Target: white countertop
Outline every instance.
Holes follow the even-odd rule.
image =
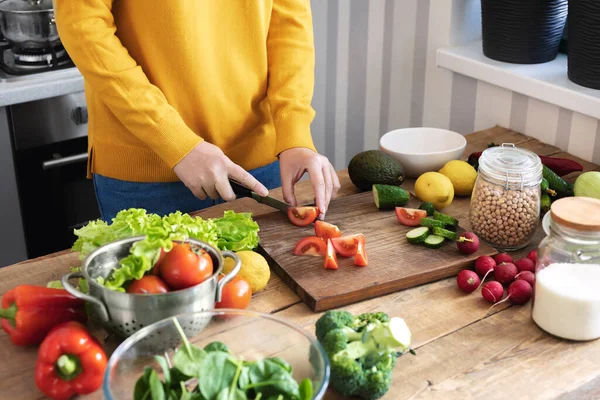
[[[0,107],[37,100],[54,97],[77,92],[82,92],[84,89],[83,78],[77,68],[73,67],[66,69],[39,73],[9,78],[6,79],[0,78]]]

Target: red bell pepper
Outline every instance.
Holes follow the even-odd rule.
[[[90,335],[84,326],[78,322],[70,321],[57,326],[50,331],[40,346],[36,365],[35,380],[37,387],[47,396],[56,400],[66,400],[78,394],[88,394],[94,392],[101,386],[107,363],[107,358],[105,353],[98,341]]]
[[[85,302],[69,294],[66,290],[29,285],[20,285],[5,293],[2,299],[2,308],[0,308],[0,316],[2,328],[9,334],[13,343],[22,346],[35,345],[41,343],[47,333],[54,327],[66,321],[78,321],[83,323],[88,319],[84,307]]]

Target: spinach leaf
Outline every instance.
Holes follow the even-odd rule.
[[[199,385],[200,391],[206,400],[214,400],[219,392],[224,388],[230,386],[237,372],[237,363],[230,361],[230,354],[219,351],[215,351],[207,354],[201,364],[199,376]]]
[[[309,378],[305,378],[305,379],[301,381],[299,388],[299,399],[302,400],[312,400],[313,396],[313,387],[312,382]]]
[[[133,400],[141,400],[147,398],[150,392],[150,387],[149,378],[152,371],[153,371],[151,367],[146,366],[144,369],[144,373],[137,381],[135,385],[134,391]]]
[[[292,366],[287,362],[283,359],[278,357],[274,357],[266,359],[280,365],[283,369],[290,373],[292,373]]]
[[[218,394],[215,400],[249,400],[244,392],[237,388],[236,388],[231,392],[229,387],[226,387],[221,390]]]
[[[162,381],[160,380],[156,371],[152,370],[149,377],[149,381],[151,392],[151,400],[166,400],[166,396]]]
[[[252,389],[256,392],[269,397],[279,395],[284,395],[293,398],[299,398],[299,385],[293,378],[291,375],[284,371],[275,372],[275,373],[263,381],[255,383],[245,387],[244,390]]]
[[[170,370],[166,361],[165,357],[156,355],[154,358],[160,366],[162,368],[163,374],[165,378],[165,383],[168,388],[171,384],[171,379]]]
[[[249,373],[251,364],[249,364],[243,367],[239,377],[238,383],[238,387],[243,390],[243,388],[251,383]]]
[[[203,360],[206,358],[207,354],[203,349],[190,344],[189,346],[181,346],[175,353],[173,357],[173,364],[181,373],[188,377],[198,377],[202,368]]]
[[[217,341],[215,341],[211,343],[204,347],[204,350],[207,352],[220,351],[228,353],[231,353],[228,347],[224,343]]]

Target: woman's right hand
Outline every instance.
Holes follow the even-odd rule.
[[[262,196],[268,196],[268,189],[258,181],[248,172],[238,165],[234,163],[216,146],[203,140],[174,167],[174,172],[185,185],[198,198],[203,200],[209,197],[215,200],[220,197],[227,201],[235,200],[236,196],[229,182],[230,178]]]

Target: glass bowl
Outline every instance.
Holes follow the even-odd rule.
[[[235,358],[247,361],[253,361],[265,358],[280,357],[292,366],[292,376],[298,383],[307,378],[312,381],[313,395],[312,399],[321,399],[325,394],[329,380],[329,362],[324,350],[318,341],[301,328],[272,315],[243,310],[219,309],[177,315],[157,322],[138,331],[122,342],[111,355],[104,375],[103,390],[104,398],[108,400],[132,399],[136,383],[143,374],[146,366],[153,368],[164,381],[161,365],[156,361],[155,356],[162,356],[166,358],[168,366],[172,367],[173,354],[183,343],[180,332],[184,332],[190,343],[201,348],[214,341],[218,341],[227,345]]]

